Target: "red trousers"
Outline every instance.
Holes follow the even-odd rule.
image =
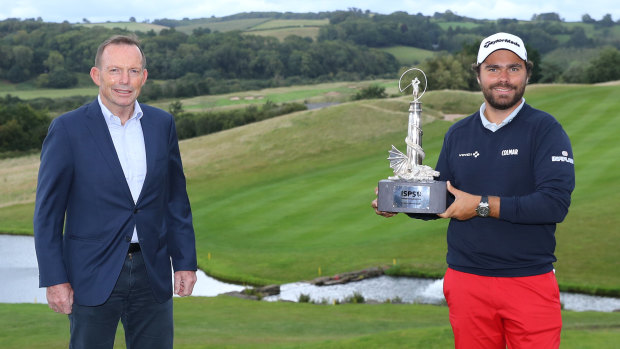
[[[524,277],[490,277],[471,274],[448,269],[444,278],[444,293],[449,309],[449,316],[455,339],[455,347],[461,349],[473,348],[478,349],[494,348],[501,349],[517,349],[534,348],[538,349],[559,348],[562,323],[560,299],[558,284],[553,272],[540,275]]]

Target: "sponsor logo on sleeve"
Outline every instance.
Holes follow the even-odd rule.
[[[552,156],[551,158],[552,162],[564,162],[572,164],[574,164],[574,159],[567,156],[569,155],[567,151],[562,151],[562,155],[560,156]]]

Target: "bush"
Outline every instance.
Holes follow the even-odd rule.
[[[50,120],[45,111],[35,109],[16,98],[7,95],[7,98],[0,98],[0,152],[25,151],[33,149],[40,149],[42,142],[46,135]]]
[[[350,296],[345,299],[345,303],[347,303],[360,304],[365,303],[365,298],[360,293],[356,292],[351,296]]]
[[[373,84],[357,92],[352,98],[353,100],[372,99],[378,99],[387,97],[387,93],[385,92],[385,88],[375,84]]]
[[[184,139],[204,135],[247,124],[302,110],[308,109],[304,104],[298,103],[285,103],[278,105],[268,100],[261,108],[251,105],[243,109],[238,109],[229,111],[198,113],[179,113],[175,115],[178,139]],[[176,105],[177,108],[182,106]]]

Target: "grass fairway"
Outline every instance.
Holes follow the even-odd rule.
[[[389,219],[376,216],[370,207],[376,182],[391,174],[386,157],[391,144],[403,149],[406,130],[407,97],[391,99],[351,102],[324,109],[301,112],[182,142],[181,146],[197,235],[199,266],[208,273],[223,279],[254,284],[282,283],[315,278],[319,269],[326,275],[396,262],[402,267],[440,276],[445,268],[445,237],[446,221],[423,222],[409,219],[402,215]],[[620,278],[617,246],[620,218],[615,213],[620,194],[616,180],[620,174],[620,165],[614,160],[619,149],[615,140],[620,121],[614,112],[620,108],[620,86],[582,86],[552,85],[529,87],[526,97],[529,103],[553,114],[562,122],[573,143],[577,176],[577,186],[568,218],[557,230],[558,279],[563,290],[580,290],[592,293],[620,293]],[[32,204],[26,201],[33,192],[25,181],[32,187],[37,166],[31,159],[0,160],[1,180],[11,184],[4,186],[3,199],[14,197],[15,204],[0,201],[0,231],[26,233],[31,231]],[[467,113],[476,109],[480,99],[480,93],[450,91],[435,91],[425,95],[424,147],[427,153],[426,164],[434,165],[445,133],[451,123],[439,119],[442,113]]]
[[[389,220],[376,216],[370,207],[377,181],[391,175],[386,156],[392,144],[403,149],[406,130],[408,97],[393,99],[351,102],[319,110],[301,112],[182,142],[181,147],[196,227],[199,264],[207,273],[225,279],[257,284],[280,283],[315,278],[320,267],[324,275],[393,263],[394,258],[402,267],[439,275],[445,270],[445,221],[419,222],[400,215]],[[302,348],[447,348],[453,345],[446,307],[411,305],[349,305],[329,306],[244,301],[227,297],[175,299],[177,348],[231,347]],[[526,98],[529,103],[554,115],[564,125],[574,148],[577,183],[570,212],[557,231],[557,276],[562,288],[619,293],[620,287],[618,244],[620,217],[615,213],[620,199],[617,130],[619,130],[620,86],[550,86],[529,86]],[[0,310],[0,348],[44,348],[67,347],[68,322],[42,305],[1,305]],[[31,233],[33,204],[28,201],[28,185],[19,181],[31,181],[38,164],[30,158],[0,160],[0,181],[4,182],[0,208],[0,231]],[[424,148],[428,155],[425,163],[434,166],[445,132],[452,123],[441,120],[442,113],[465,114],[477,109],[481,94],[455,91],[435,91],[424,96]],[[620,313],[564,312],[563,348],[611,348],[620,341]],[[1,203],[9,196],[20,203]]]
[[[195,297],[175,300],[175,349],[206,348],[393,348],[450,348],[454,346],[452,333],[448,319],[448,308],[439,306],[379,304],[379,305],[354,304],[331,306],[321,306],[309,304],[256,302],[224,296],[213,298]],[[53,313],[46,305],[24,304],[1,304],[0,309],[0,347],[4,349],[33,349],[66,348],[69,337],[69,322],[67,317]],[[586,313],[563,312],[562,349],[613,348],[620,336],[620,313]],[[120,325],[114,348],[124,348],[124,334]]]

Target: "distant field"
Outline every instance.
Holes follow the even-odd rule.
[[[130,31],[136,31],[147,32],[153,30],[157,33],[163,29],[168,29],[168,27],[154,24],[147,23],[129,22],[106,22],[102,23],[91,23],[87,24],[85,23],[75,24],[78,26],[82,26],[91,28],[94,27],[104,27],[110,29],[119,28],[124,29]]]
[[[469,29],[474,28],[479,26],[479,24],[471,22],[451,22],[438,21],[434,22],[437,23],[443,30],[447,30],[451,26],[454,30],[458,27],[465,29]]]
[[[379,80],[355,82],[343,82],[308,85],[293,86],[249,91],[244,91],[220,95],[210,95],[181,99],[185,110],[193,112],[209,110],[217,108],[234,107],[240,107],[255,104],[262,104],[268,101],[276,103],[304,102],[311,103],[321,103],[344,102],[350,100],[353,95],[363,88],[371,84],[377,84],[386,88],[387,94],[396,94],[398,91],[398,84],[396,80]],[[152,104],[166,110],[171,101],[160,101]]]
[[[413,47],[403,46],[392,46],[394,47],[382,48],[381,50],[388,53],[392,54],[402,65],[416,65],[432,57],[436,54],[432,51]]]
[[[318,37],[320,27],[292,27],[290,28],[284,28],[265,30],[257,30],[247,31],[243,34],[250,35],[255,35],[269,37],[276,37],[279,41],[283,41],[287,37],[291,35],[295,35],[301,37],[308,37],[314,40]]]
[[[183,32],[187,34],[191,34],[193,30],[201,27],[210,29],[212,31],[226,32],[235,30],[244,31],[256,26],[260,24],[272,20],[269,18],[253,18],[249,19],[230,20],[224,21],[213,21],[207,20],[203,23],[194,24],[183,26],[176,27],[176,30]]]
[[[320,27],[328,24],[330,22],[327,19],[323,20],[269,20],[246,30],[246,34],[263,36],[274,37],[281,41],[288,36],[293,35],[315,39],[318,37]]]
[[[66,89],[44,89],[20,90],[0,89],[0,95],[4,95],[9,94],[17,97],[21,99],[26,100],[38,98],[59,98],[73,96],[93,96],[93,98],[97,96],[98,90],[97,86],[93,85],[93,87],[74,88]]]
[[[283,28],[302,27],[318,27],[323,26],[329,24],[329,19],[313,20],[296,20],[276,19],[274,20],[270,20],[268,21],[253,27],[249,30],[263,30]]]

